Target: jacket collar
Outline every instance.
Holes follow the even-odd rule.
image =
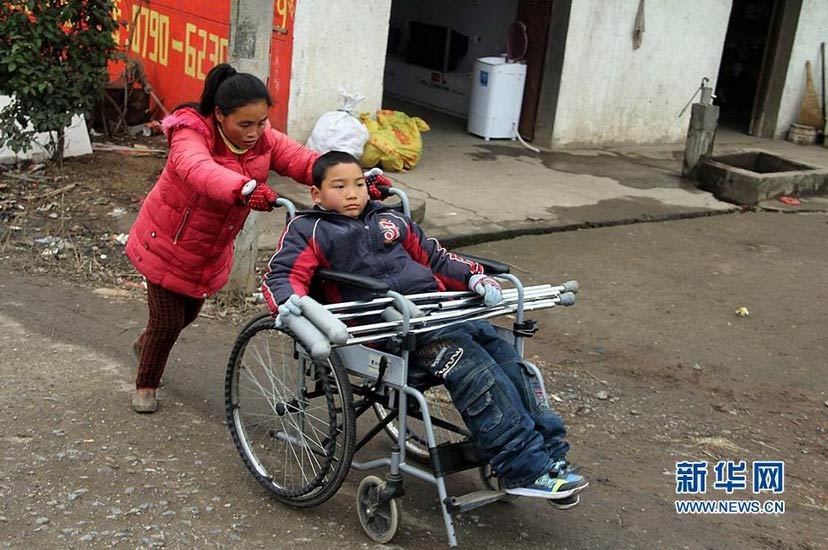
[[[216,123],[215,126],[226,148],[233,153],[237,155],[242,155],[251,149],[246,149],[240,148],[234,145],[226,136],[220,124]]]
[[[325,209],[319,205],[314,205],[312,208],[297,212],[297,215],[311,215],[336,217],[351,218],[346,216],[337,212]],[[388,207],[378,201],[369,200],[364,210],[360,214],[357,219],[362,219],[373,213],[388,209]]]

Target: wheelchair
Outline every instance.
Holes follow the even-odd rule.
[[[401,516],[399,500],[404,494],[403,473],[435,485],[450,546],[457,546],[453,516],[491,503],[519,498],[502,491],[487,462],[478,454],[470,433],[439,379],[427,372],[409,368],[409,355],[416,347],[418,335],[464,321],[510,316],[515,320],[509,329],[494,325],[500,336],[510,342],[523,358],[524,340],[538,330],[535,322],[524,318],[527,311],[573,304],[579,287],[573,280],[561,285],[539,285],[525,288],[503,263],[462,255],[483,265],[486,273],[512,285],[503,289],[503,301],[495,307],[485,307],[480,296],[471,292],[437,292],[403,296],[389,289],[383,281],[322,268],[316,272],[319,278],[372,291],[374,300],[329,304],[324,307],[348,325],[348,339],[345,345],[335,346],[326,360],[314,360],[308,350],[286,328],[276,328],[269,311],[255,316],[241,330],[233,346],[225,376],[225,403],[229,432],[246,468],[280,503],[299,508],[315,507],[335,495],[350,471],[387,470],[384,479],[371,474],[360,481],[355,505],[361,526],[369,538],[378,543],[388,543],[397,532]],[[477,468],[485,489],[458,496],[448,495],[446,476]],[[356,460],[355,456],[381,432],[391,439],[390,455]],[[367,413],[376,418],[372,427],[358,439],[356,420]],[[403,317],[397,321],[382,321],[380,311],[393,304]],[[408,200],[403,191],[387,187],[388,193],[399,196],[398,209],[408,215]],[[543,399],[547,399],[540,370],[526,362],[540,389]],[[425,315],[411,318],[406,300],[414,303]],[[276,202],[288,210],[288,217],[295,215],[294,206],[282,197]]]

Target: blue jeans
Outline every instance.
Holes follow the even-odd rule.
[[[414,368],[425,369],[442,379],[454,403],[474,437],[478,449],[507,488],[527,485],[549,470],[554,462],[564,457],[570,446],[565,440],[566,430],[560,417],[549,409],[536,378],[524,365],[513,346],[498,337],[493,327],[485,321],[469,321],[426,334],[420,340],[412,361]]]

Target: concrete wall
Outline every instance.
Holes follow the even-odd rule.
[[[449,27],[469,37],[468,53],[461,61],[457,68],[457,72],[472,72],[475,58],[497,55],[506,51],[506,32],[509,25],[516,19],[518,0],[422,0],[418,1],[404,0],[394,0],[391,12],[391,24],[399,27],[407,39],[408,21],[417,21]]]
[[[269,59],[272,24],[269,19],[260,17],[262,13],[273,13],[274,0],[231,0],[231,21],[228,53],[230,63],[240,72],[250,73],[266,81],[269,74]]]
[[[644,40],[638,50],[633,50],[632,37],[639,0],[575,0],[572,4],[558,99],[552,134],[535,136],[538,143],[547,146],[564,146],[627,143],[679,142],[686,136],[690,109],[679,119],[678,114],[705,76],[715,85],[731,8],[731,0],[698,0],[692,3],[681,0],[663,0],[646,3]]]
[[[781,101],[774,138],[779,139],[784,138],[791,124],[797,122],[806,86],[806,74],[805,61],[810,59],[813,78],[817,94],[821,102],[822,90],[820,72],[821,68],[820,49],[821,42],[828,42],[828,3],[823,0],[803,0],[802,7],[797,28]]]
[[[287,133],[304,144],[318,117],[328,111],[335,110],[340,106],[339,85],[351,92],[358,92],[367,97],[357,106],[360,111],[374,112],[381,107],[383,75],[391,0],[350,0],[345,2],[325,0],[298,0],[296,6],[292,71]]]
[[[70,126],[65,128],[64,139],[64,157],[78,156],[92,153],[91,143],[84,117],[76,114],[72,119]],[[32,148],[27,152],[16,154],[8,147],[0,147],[0,163],[13,163],[24,159],[45,160],[51,157],[47,147],[51,139],[48,133],[38,133],[33,135]],[[0,111],[12,102],[10,97],[0,95]],[[31,129],[31,125],[27,124],[27,129]]]

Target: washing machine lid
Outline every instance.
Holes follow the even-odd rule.
[[[521,21],[516,21],[511,24],[507,30],[506,44],[507,58],[509,62],[521,61],[525,58],[528,48],[528,37],[526,25]]]

